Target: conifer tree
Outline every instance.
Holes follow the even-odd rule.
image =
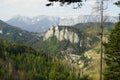
[[[105,60],[107,65],[107,69],[105,71],[105,75],[104,73],[105,77],[104,79],[107,80],[120,80],[120,20],[116,25],[114,29],[111,33],[109,38],[109,42],[105,44],[105,52],[106,56]]]

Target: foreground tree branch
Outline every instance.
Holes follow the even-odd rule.
[[[114,4],[120,7],[120,0],[119,0]]]
[[[77,5],[77,7],[73,9],[75,9],[81,7],[82,6],[82,2],[86,1],[88,0],[48,0],[49,2],[49,3],[45,5],[47,6],[53,6],[54,2],[59,2],[61,6],[66,5],[70,5],[72,2],[73,4],[76,3]]]

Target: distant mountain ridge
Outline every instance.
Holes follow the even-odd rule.
[[[12,42],[18,43],[22,43],[22,44],[26,43],[31,40],[34,39],[32,38],[37,39],[33,37],[35,37],[37,36],[33,33],[26,31],[14,26],[12,26],[0,20],[0,39],[6,40]]]
[[[48,30],[51,26],[62,25],[68,25],[66,26],[74,25],[80,23],[94,22],[98,22],[100,21],[100,17],[96,15],[86,15],[74,16],[66,17],[62,17],[48,16],[42,15],[40,16],[39,16],[31,18],[24,16],[16,16],[6,21],[8,24],[15,26],[17,26],[22,29],[32,32],[44,32]],[[110,22],[114,23],[118,21],[118,19],[119,21],[118,16],[108,16],[106,22]]]

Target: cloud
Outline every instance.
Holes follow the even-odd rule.
[[[20,6],[33,5],[40,5],[45,4],[49,1],[45,0],[5,0],[1,3],[3,3],[10,6]]]
[[[91,6],[97,5],[95,4],[97,0],[90,0],[86,3]]]

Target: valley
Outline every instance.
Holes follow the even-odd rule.
[[[0,80],[120,80],[120,0],[1,0],[0,3]]]
[[[24,54],[25,53],[35,53],[35,55],[40,55],[42,57],[41,55],[48,56],[50,56],[56,59],[56,58],[64,63],[65,61],[65,65],[67,68],[66,64],[72,65],[71,66],[70,71],[72,67],[75,67],[75,71],[77,70],[79,71],[75,72],[80,78],[80,75],[88,75],[95,80],[95,79],[97,80],[99,75],[99,71],[100,49],[100,37],[99,32],[100,34],[100,29],[99,24],[101,23],[95,22],[79,23],[75,25],[71,26],[67,26],[63,25],[59,26],[51,26],[48,30],[48,31],[42,33],[34,32],[30,32],[20,28],[12,26],[2,21],[0,21],[0,39],[9,41],[10,42],[20,44],[24,44],[28,46],[31,46],[30,50],[24,50],[26,49],[30,49],[26,47],[22,49],[23,46],[22,45],[20,50],[19,44],[18,47],[19,47],[16,53],[19,57],[19,52],[20,54],[22,53],[21,57],[22,59],[22,56],[23,55],[29,56],[27,55],[33,56],[30,54]],[[104,42],[105,42],[109,41],[107,39],[110,32],[114,27],[115,23],[107,22],[104,25]],[[7,52],[8,54],[8,58],[12,59],[10,55],[9,57],[9,53],[12,54],[16,52]],[[21,51],[28,51],[28,52],[20,52]],[[15,51],[17,48],[15,50],[13,47],[13,51]],[[53,60],[53,64],[55,63]],[[72,73],[67,72],[70,74]],[[25,76],[20,75],[23,77]],[[7,49],[7,48],[8,47],[4,48]],[[33,51],[34,49],[36,50],[34,51]],[[33,52],[29,52],[29,51],[31,51]],[[33,57],[35,57],[34,54]],[[46,57],[45,57],[46,59],[48,58]],[[51,60],[50,63],[52,63]],[[58,60],[57,64],[59,62]],[[12,72],[11,76],[13,74]],[[9,44],[8,42],[7,44]],[[49,66],[51,66],[50,64]],[[51,75],[50,73],[49,75]],[[16,76],[18,76],[17,74]],[[12,47],[11,48],[12,50]],[[33,50],[32,49],[33,47]],[[4,54],[4,51],[3,52]]]

